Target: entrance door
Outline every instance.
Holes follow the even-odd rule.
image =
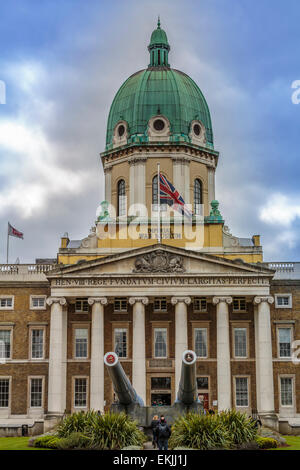
[[[203,403],[203,406],[205,410],[208,410],[209,408],[209,394],[207,393],[200,393],[199,392],[198,397],[201,403]]]
[[[170,406],[171,404],[171,393],[151,393],[151,406]]]

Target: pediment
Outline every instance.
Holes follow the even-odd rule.
[[[156,244],[151,246],[130,250],[96,259],[91,261],[81,261],[74,265],[68,265],[55,269],[46,276],[50,279],[60,277],[74,277],[118,275],[139,275],[150,276],[158,274],[161,275],[187,275],[196,274],[219,275],[229,274],[236,275],[256,275],[266,276],[272,278],[274,273],[273,271],[259,265],[250,264],[235,260],[229,260],[219,257],[187,250],[180,248]]]

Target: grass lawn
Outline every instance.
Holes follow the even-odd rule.
[[[28,443],[29,439],[28,437],[0,437],[0,450],[49,450],[47,449],[42,449],[30,447],[28,447]]]
[[[288,446],[289,447],[282,447],[274,449],[271,450],[300,450],[300,436],[288,436],[284,435],[283,437],[286,439]]]

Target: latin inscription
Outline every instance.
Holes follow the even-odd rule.
[[[141,277],[137,278],[131,277],[127,278],[105,277],[100,278],[68,279],[58,279],[52,280],[52,287],[87,287],[110,286],[172,286],[202,285],[209,286],[224,286],[241,285],[245,286],[256,285],[269,285],[269,279],[258,277],[245,278],[247,277],[182,277]]]

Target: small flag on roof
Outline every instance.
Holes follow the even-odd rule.
[[[8,236],[12,236],[23,239],[24,237],[23,233],[14,228],[8,221]]]

